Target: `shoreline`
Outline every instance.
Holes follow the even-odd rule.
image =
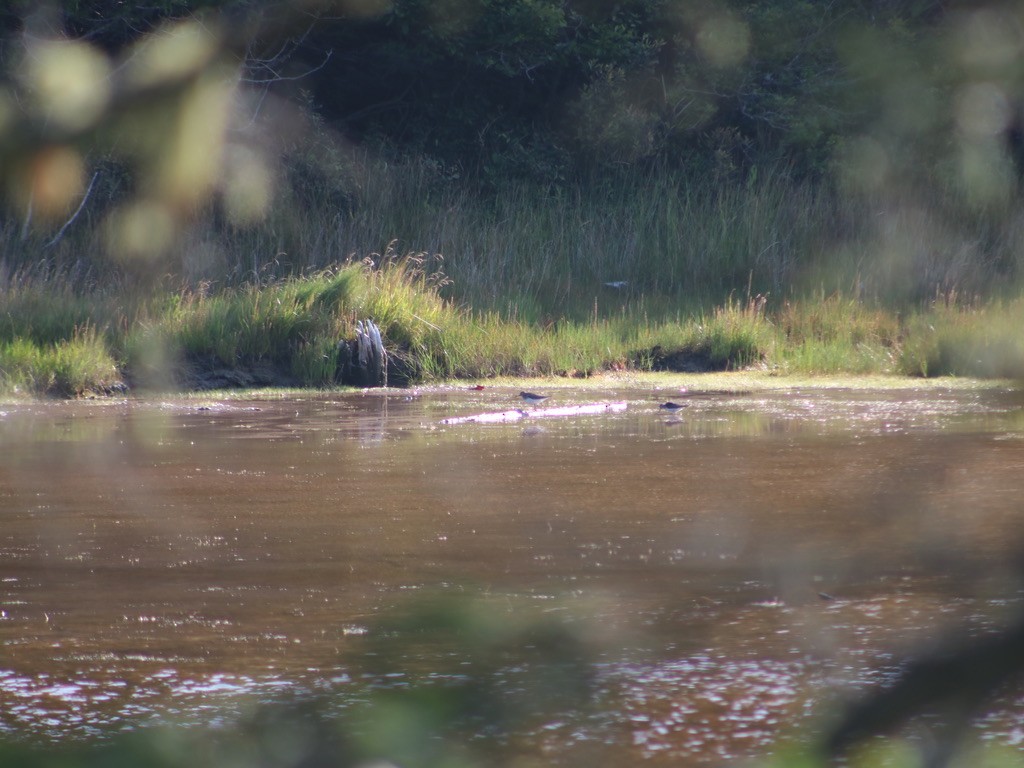
[[[479,386],[488,389],[543,389],[560,392],[613,389],[699,395],[737,395],[792,390],[906,391],[910,392],[1024,390],[1024,381],[1009,379],[987,379],[948,376],[931,378],[876,374],[852,375],[824,375],[784,374],[756,371],[735,371],[692,374],[659,372],[609,373],[582,378],[548,377],[477,379],[457,379],[404,387],[359,388],[342,386],[325,388],[283,387],[194,390],[146,390],[124,394],[69,397],[51,397],[28,394],[23,396],[0,394],[0,405],[84,403],[106,405],[135,402],[148,403],[162,400],[194,402],[211,401],[264,401],[326,397],[407,397],[411,394],[463,391]]]

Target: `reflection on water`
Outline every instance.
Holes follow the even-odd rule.
[[[898,655],[952,625],[985,631],[1022,606],[1013,557],[1020,543],[1024,413],[1015,393],[996,391],[863,392],[807,391],[690,397],[675,416],[656,408],[664,393],[560,391],[552,400],[564,405],[604,399],[629,401],[625,412],[500,424],[441,424],[445,418],[520,407],[515,391],[451,389],[261,401],[25,404],[0,407],[0,727],[17,734],[90,735],[167,716],[193,723],[229,716],[240,692],[266,699],[300,687],[339,692],[340,705],[361,683],[349,662],[383,614],[424,594],[472,589],[507,608],[509,622],[522,602],[563,613],[600,634],[605,649],[599,667],[602,713],[586,726],[552,723],[538,736],[557,754],[585,733],[618,750],[622,760],[711,762],[755,753],[814,718],[838,694],[891,676]],[[979,725],[986,736],[1014,745],[1024,738],[1017,723],[1024,702],[1010,700],[993,709]]]

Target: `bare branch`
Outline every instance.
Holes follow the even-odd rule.
[[[239,81],[244,83],[260,85],[286,81],[295,81],[303,79],[315,73],[323,68],[328,62],[333,54],[333,50],[328,50],[322,61],[317,65],[308,69],[300,74],[288,76],[278,74],[267,65],[261,65],[272,73],[272,77],[256,79],[257,78],[240,78]]]
[[[88,200],[97,179],[100,174],[98,169],[93,175],[78,207],[72,215],[59,230],[54,237],[43,246],[44,249],[50,248],[59,242],[69,227],[73,224],[84,208]]]

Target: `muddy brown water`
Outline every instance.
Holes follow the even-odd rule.
[[[527,417],[511,423],[445,425],[443,419],[518,407],[513,390],[455,388],[309,396],[294,399],[15,404],[0,406],[0,734],[84,739],[166,719],[195,723],[230,717],[240,696],[270,700],[294,688],[327,691],[342,701],[357,688],[352,650],[372,637],[381,618],[428,595],[474,592],[516,623],[519,609],[570,617],[575,628],[594,640],[600,712],[584,726],[555,718],[535,735],[551,756],[566,755],[580,739],[604,744],[615,759],[656,765],[707,764],[764,753],[795,729],[812,727],[836,699],[888,678],[900,660],[952,629],[984,634],[1024,607],[1015,557],[1024,546],[1024,410],[1013,391],[786,391],[689,397],[678,415],[656,407],[675,392],[558,389],[551,404],[626,401],[623,411],[545,419],[527,405]],[[1024,699],[1011,692],[972,726],[981,738],[1012,746],[1024,745]]]

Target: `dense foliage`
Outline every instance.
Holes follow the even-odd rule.
[[[511,176],[556,181],[595,170],[654,163],[683,167],[708,178],[728,176],[784,159],[802,173],[825,172],[840,139],[868,126],[891,96],[877,86],[935,88],[957,63],[922,58],[943,34],[956,4],[907,0],[901,2],[780,0],[681,2],[672,0],[395,0],[391,3],[347,1],[321,4],[171,0],[143,5],[80,0],[34,24],[117,51],[161,21],[216,8],[238,19],[272,19],[246,50],[251,63],[274,62],[273,74],[261,73],[281,90],[304,89],[324,116],[354,139],[381,142],[400,151],[426,153],[446,165],[452,175],[475,174],[496,183]],[[8,35],[20,28],[27,4],[0,17]]]
[[[831,8],[805,2],[773,2],[737,7],[644,0],[623,3],[477,0],[447,4],[402,0],[386,15],[359,25],[327,28],[319,39],[338,52],[316,80],[316,93],[327,114],[344,119],[349,130],[388,138],[489,177],[528,176],[558,181],[568,174],[658,161],[691,168],[699,174],[726,175],[789,152],[806,154],[798,162],[809,169],[820,162],[829,139],[838,130],[835,39],[839,18]]]

